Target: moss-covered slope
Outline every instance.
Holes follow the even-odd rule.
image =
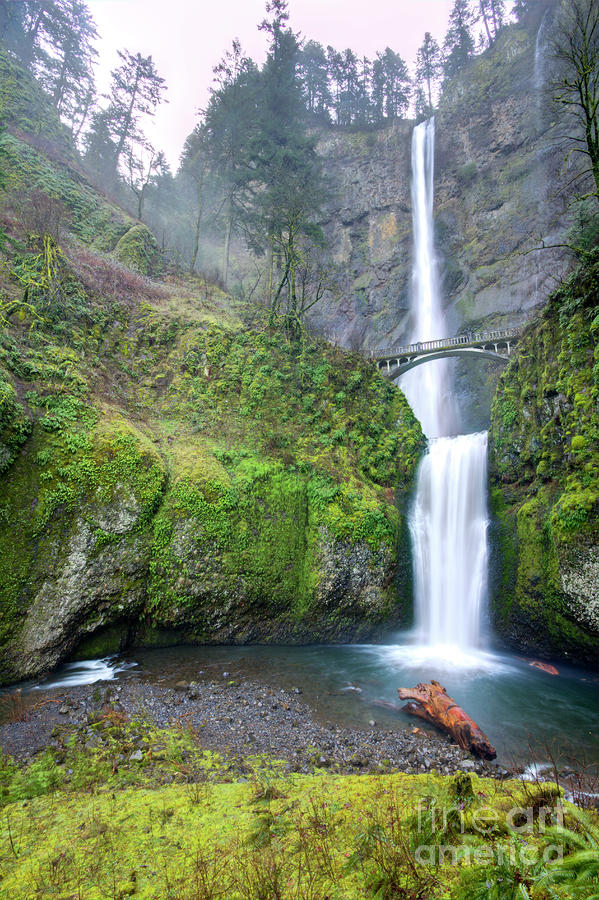
[[[395,580],[398,541],[406,529],[394,492],[406,497],[424,438],[402,395],[359,358],[308,339],[290,343],[281,332],[266,327],[259,311],[231,310],[228,299],[204,285],[157,286],[78,246],[58,254],[53,284],[31,288],[45,257],[9,233],[4,240],[3,264],[4,323],[0,336],[2,475],[0,482],[0,617],[3,681],[35,673],[69,655],[88,636],[97,652],[125,640],[284,641],[354,638],[405,618],[410,598],[409,572],[404,572],[397,592]],[[28,302],[20,300],[24,272],[31,279]]]
[[[498,560],[493,608],[497,627],[516,644],[542,653],[597,663],[599,652],[599,258],[597,254],[554,295],[540,320],[529,328],[516,356],[503,374],[493,406],[490,439]]]

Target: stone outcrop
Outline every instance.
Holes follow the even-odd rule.
[[[540,320],[529,327],[517,354],[501,378],[493,406],[490,436],[494,551],[492,608],[495,627],[513,644],[542,654],[598,664],[599,658],[598,562],[599,556],[599,417],[596,405],[599,388],[598,354],[599,320],[596,289],[599,270],[597,261],[588,263],[554,295]]]
[[[536,54],[537,20],[528,27],[512,26],[504,31],[493,50],[486,51],[444,88],[436,118],[435,202],[436,240],[449,332],[520,325],[545,303],[545,298],[569,263],[563,251],[528,252],[542,241],[559,244],[564,231],[563,158],[546,83],[549,66],[539,73],[544,46]],[[319,146],[331,192],[325,229],[329,245],[327,260],[331,289],[310,315],[313,326],[339,344],[364,351],[406,343],[410,332],[409,300],[412,244],[410,185],[411,122],[398,122],[385,129],[364,133],[322,132]],[[490,404],[501,368],[492,363],[458,361],[455,371],[466,431],[487,426]],[[535,84],[544,77],[545,89]]]
[[[303,351],[272,332],[211,322],[173,318],[160,309],[132,305],[123,318],[92,334],[85,326],[68,352],[70,381],[38,369],[35,385],[24,383],[26,402],[12,406],[6,422],[25,421],[0,481],[0,683],[34,676],[77,654],[102,655],[125,646],[185,641],[207,643],[281,642],[288,643],[368,639],[408,621],[411,593],[404,512],[417,462],[426,442],[403,396],[359,357],[307,341]],[[36,352],[16,326],[22,357],[0,356],[2,382],[11,385],[14,365],[30,372]],[[105,403],[96,393],[107,377],[118,386],[119,408]],[[50,328],[44,350],[48,358],[60,353]]]

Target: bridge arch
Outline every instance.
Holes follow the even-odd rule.
[[[401,360],[399,365],[394,366],[390,365],[386,371],[379,362],[379,368],[389,379],[394,380],[414,368],[438,359],[457,357],[476,357],[504,363],[510,359],[507,350],[503,354],[487,347],[456,347],[423,354],[407,359],[405,363]],[[389,363],[396,362],[389,359]],[[386,366],[387,359],[383,362]]]

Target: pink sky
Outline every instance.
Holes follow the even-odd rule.
[[[88,0],[101,37],[98,46],[100,58],[97,74],[99,90],[106,91],[110,81],[110,71],[118,62],[116,51],[125,47],[131,51],[153,56],[159,73],[167,82],[169,103],[163,105],[145,129],[150,139],[165,152],[172,166],[176,169],[183,142],[197,121],[197,110],[206,104],[212,77],[212,69],[234,38],[239,38],[246,53],[260,63],[264,59],[267,36],[256,28],[265,15],[265,0],[111,0]],[[453,0],[290,0],[291,26],[305,37],[342,49],[350,46],[356,53],[372,58],[387,46],[400,53],[411,67],[426,30],[430,30],[441,44]]]

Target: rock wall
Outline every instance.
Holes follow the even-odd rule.
[[[542,241],[558,243],[566,225],[565,202],[558,189],[563,179],[563,150],[558,146],[552,106],[546,89],[547,68],[539,65],[548,49],[541,44],[537,55],[538,18],[527,27],[512,26],[503,31],[495,47],[478,58],[444,89],[436,119],[435,204],[436,238],[449,332],[521,325],[537,311],[570,261],[562,251],[528,252]],[[409,299],[412,245],[410,167],[412,122],[399,122],[386,129],[365,133],[323,132],[319,145],[332,195],[325,227],[330,249],[327,261],[332,289],[311,314],[312,325],[331,340],[362,351],[405,343],[410,333]],[[459,362],[455,367],[456,382],[466,431],[487,426],[491,400],[501,368],[496,363]],[[536,86],[537,79],[546,85],[542,90]]]
[[[200,298],[176,301],[176,312],[130,298],[128,304],[92,303],[80,316],[61,310],[68,323],[48,320],[34,331],[17,314],[0,338],[0,384],[9,400],[0,432],[3,465],[0,480],[0,683],[39,674],[74,654],[102,655],[125,646],[177,642],[305,642],[366,639],[410,621],[411,587],[404,511],[424,438],[403,396],[359,357],[305,340],[300,346],[265,327],[227,320],[226,314],[202,316]]]
[[[599,310],[598,304],[599,264],[596,257],[553,296],[540,321],[530,326],[517,354],[501,378],[493,405],[490,437],[494,552],[492,606],[495,627],[510,643],[540,654],[599,664]]]

